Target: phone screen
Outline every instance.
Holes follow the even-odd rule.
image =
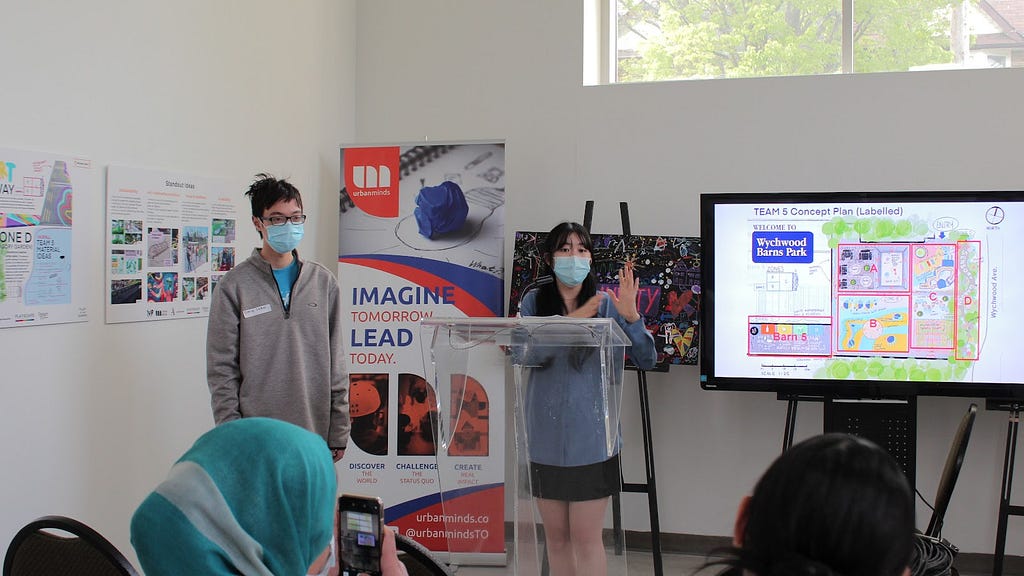
[[[377,498],[342,496],[339,500],[339,546],[341,558],[341,576],[354,576],[363,575],[376,576],[380,574],[381,538],[380,504]]]

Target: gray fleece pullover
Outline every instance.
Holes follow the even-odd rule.
[[[213,290],[207,335],[207,374],[215,422],[219,424],[243,417],[264,416],[291,422],[323,436],[331,448],[346,448],[350,430],[348,379],[342,340],[340,292],[336,279],[326,268],[316,262],[299,260],[298,253],[293,253],[300,266],[299,274],[292,289],[289,308],[285,309],[270,265],[255,248],[253,254],[225,275]]]

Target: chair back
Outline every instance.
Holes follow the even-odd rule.
[[[61,516],[45,516],[28,524],[18,531],[12,540],[4,559],[2,576],[139,576],[128,560],[104,537],[88,526],[76,520]],[[62,531],[63,535],[53,531]]]
[[[396,545],[399,558],[406,566],[409,576],[455,576],[454,570],[425,547],[411,538],[399,533],[395,533]]]
[[[962,418],[960,424],[950,448],[936,494],[934,510],[924,535],[936,538],[940,537],[944,517],[954,489],[965,455],[977,410],[977,404],[972,403]]]

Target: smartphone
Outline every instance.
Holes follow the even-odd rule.
[[[383,504],[381,498],[349,494],[344,494],[338,498],[339,523],[338,530],[339,572],[340,576],[381,576],[381,553]]]

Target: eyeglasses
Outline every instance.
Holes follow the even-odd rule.
[[[274,215],[267,217],[263,217],[259,218],[264,222],[269,222],[270,225],[275,226],[279,226],[283,225],[287,222],[290,222],[294,224],[301,224],[305,222],[307,216],[303,214],[298,215],[293,215],[289,216],[279,215]]]

